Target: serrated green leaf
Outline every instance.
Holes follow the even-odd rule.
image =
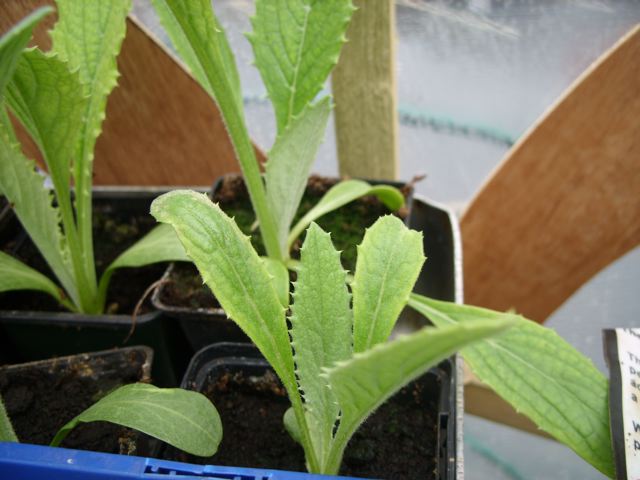
[[[3,97],[5,88],[13,76],[15,68],[19,59],[32,36],[33,29],[44,17],[54,10],[50,7],[46,6],[37,9],[14,26],[4,35],[0,39],[0,101]]]
[[[391,211],[395,211],[402,207],[404,203],[404,198],[401,192],[397,189],[393,187],[384,185],[372,186],[366,182],[359,180],[346,180],[338,183],[328,190],[319,202],[301,218],[291,230],[287,243],[287,248],[290,249],[294,242],[309,225],[320,217],[345,205],[358,198],[368,195],[374,195],[388,207]]]
[[[1,395],[0,397],[0,442],[19,442],[7,413]]]
[[[32,240],[76,305],[78,298],[68,245],[60,230],[60,217],[59,210],[51,204],[53,200],[51,193],[44,186],[44,177],[36,171],[34,162],[26,159],[21,152],[19,146],[11,141],[8,133],[0,123],[0,192],[12,203],[14,211],[29,234]]]
[[[286,266],[282,262],[266,257],[260,257],[266,269],[272,280],[273,285],[280,301],[282,305],[286,308],[289,306],[290,289],[289,272]]]
[[[51,34],[53,43],[52,51],[69,64],[73,71],[77,70],[83,89],[83,93],[88,99],[84,113],[84,124],[81,131],[73,166],[76,214],[79,246],[74,248],[74,254],[80,257],[83,268],[82,275],[77,274],[82,285],[83,307],[86,311],[96,311],[97,285],[93,251],[92,224],[92,191],[94,148],[102,128],[108,96],[117,84],[118,75],[117,64],[117,57],[126,32],[126,18],[131,6],[131,0],[57,0],[58,20]]]
[[[301,253],[301,260],[297,273],[293,303],[290,316],[292,345],[300,389],[304,392],[305,412],[316,454],[322,465],[329,452],[333,437],[333,430],[339,414],[339,408],[334,397],[325,380],[321,375],[323,369],[350,357],[352,353],[352,317],[350,307],[350,297],[346,284],[346,272],[342,267],[339,254],[334,248],[329,235],[314,223],[309,227]]]
[[[510,327],[514,322],[501,319],[484,319],[470,324],[456,325],[439,328],[426,327],[415,333],[400,337],[394,341],[377,345],[365,352],[356,354],[352,359],[338,364],[326,372],[328,380],[341,408],[342,414],[335,441],[334,454],[330,462],[330,473],[339,466],[344,446],[358,426],[379,406],[387,399],[406,384],[422,375],[430,368],[468,344],[496,334]]]
[[[304,193],[308,178],[319,147],[323,139],[331,107],[328,97],[314,105],[310,105],[301,112],[278,137],[268,156],[268,161],[265,168],[265,179],[268,204],[276,223],[278,238],[282,251],[287,252],[287,240],[291,224]]]
[[[253,47],[256,65],[259,70],[275,109],[277,121],[278,132],[283,132],[295,116],[299,114],[318,94],[331,70],[338,60],[340,51],[345,40],[345,32],[354,9],[350,0],[257,0],[256,5],[256,15],[252,18],[253,32],[248,37]]]
[[[120,268],[125,268],[140,267],[156,263],[175,261],[191,261],[184,249],[173,228],[168,225],[158,225],[133,245],[118,256],[107,268],[100,279],[98,291],[99,299],[99,305],[103,310],[106,299],[107,292],[111,277],[115,271]]]
[[[408,229],[397,217],[389,215],[379,219],[365,234],[362,244],[358,246],[358,253],[354,280],[352,284],[354,324],[354,352],[362,352],[379,343],[385,342],[392,330],[400,313],[406,304],[425,259],[423,249],[422,233]]]
[[[88,101],[85,97],[77,74],[71,72],[68,64],[62,61],[57,56],[48,55],[37,49],[33,49],[24,53],[17,65],[16,70],[7,90],[7,102],[17,117],[25,127],[41,151],[54,185],[60,207],[69,209],[68,213],[70,225],[65,224],[66,229],[75,228],[70,202],[70,171],[71,159],[75,152],[80,133],[84,125],[84,116]]]
[[[44,275],[9,255],[0,250],[0,272],[3,272],[0,276],[0,292],[22,290],[32,290],[45,292],[53,297],[60,303],[73,310],[73,306],[68,303],[57,285]]]
[[[50,446],[58,446],[70,431],[80,423],[99,421],[106,421],[132,428],[159,439],[179,449],[197,456],[210,456],[215,453],[222,437],[222,425],[218,412],[210,401],[203,394],[178,388],[162,389],[148,384],[138,383],[123,386],[110,393],[66,424],[56,435]]]
[[[572,449],[585,460],[606,475],[613,477],[614,470],[610,436],[608,402],[608,382],[589,359],[572,347],[552,330],[514,314],[496,312],[482,308],[443,302],[412,294],[410,306],[427,317],[437,326],[462,325],[472,325],[476,322],[500,318],[517,320],[514,328],[498,336],[464,348],[461,352],[465,360],[480,380],[488,385],[517,410],[527,416],[541,428]]]
[[[209,286],[225,311],[253,341],[272,366],[285,385],[291,387],[294,374],[284,309],[273,286],[270,276],[260,258],[252,247],[249,240],[229,217],[205,195],[190,191],[176,190],[160,196],[152,203],[151,214],[159,221],[173,226],[187,253],[199,270],[205,283]]]

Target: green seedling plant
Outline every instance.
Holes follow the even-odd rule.
[[[392,211],[399,209],[404,201],[402,194],[390,186],[372,186],[360,180],[347,180],[336,185],[302,218],[291,228],[293,220],[303,195],[318,148],[323,138],[331,108],[329,96],[315,101],[337,60],[345,38],[345,32],[354,9],[351,0],[303,0],[287,1],[257,0],[255,15],[252,19],[253,31],[248,36],[253,48],[256,66],[260,72],[275,112],[278,136],[269,152],[263,179],[246,126],[239,77],[234,58],[223,29],[215,15],[210,0],[151,0],[177,51],[196,79],[216,102],[226,125],[244,177],[268,257],[273,260],[287,263],[293,243],[312,221],[364,195],[375,195]]]
[[[179,449],[198,456],[210,456],[215,454],[222,437],[222,426],[218,412],[208,399],[203,394],[176,388],[160,388],[144,383],[134,383],[117,388],[71,420],[59,430],[49,446],[58,447],[64,439],[78,424],[99,421],[106,421],[137,430],[163,441]],[[19,441],[0,397],[0,441],[15,442]]]
[[[499,318],[438,328],[426,327],[416,333],[386,342],[420,272],[424,260],[422,235],[406,228],[397,217],[383,216],[366,232],[358,251],[356,268],[350,290],[347,284],[347,274],[328,234],[314,223],[308,228],[297,268],[297,280],[294,285],[293,303],[289,305],[288,272],[282,263],[262,260],[235,223],[203,194],[178,190],[161,196],[153,202],[151,211],[158,221],[172,225],[188,254],[230,318],[248,335],[271,365],[287,391],[292,406],[283,419],[288,431],[303,447],[309,472],[337,474],[347,442],[364,420],[393,393],[463,346],[508,328],[512,322]]]
[[[28,289],[46,292],[71,311],[98,314],[104,310],[110,277],[117,268],[137,267],[156,262],[184,259],[184,254],[171,229],[157,228],[117,258],[97,279],[94,259],[92,231],[92,179],[94,147],[100,133],[108,96],[117,83],[118,74],[116,60],[126,29],[126,16],[130,8],[130,0],[107,0],[95,3],[87,0],[57,0],[59,20],[51,33],[52,49],[46,53],[36,48],[25,49],[38,22],[52,10],[48,7],[38,9],[0,39],[0,193],[6,197],[23,226],[53,272],[59,284],[4,252],[0,252],[0,291]],[[7,106],[22,124],[40,151],[53,187],[54,196],[35,164],[22,153],[7,112]]]

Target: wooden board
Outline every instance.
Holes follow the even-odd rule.
[[[220,174],[239,170],[232,146],[215,103],[171,54],[164,49],[136,20],[131,17],[127,21],[127,33],[118,62],[121,75],[118,86],[110,96],[103,131],[97,143],[94,170],[94,184],[141,185],[208,185]],[[47,0],[1,0],[0,5],[0,32],[4,32],[38,6],[54,2]],[[55,22],[55,15],[51,15],[37,30],[34,36],[36,44],[46,50],[51,46],[47,32]],[[38,157],[33,144],[27,140],[24,131],[20,129],[19,135],[30,157]],[[259,158],[263,160],[264,156],[258,151]]]
[[[332,86],[335,103],[335,123],[340,175],[344,176],[374,179],[396,179],[398,174],[397,149],[397,90],[395,74],[395,3],[391,0],[355,0],[354,5],[359,9],[355,11],[347,33],[347,42],[343,48],[339,62],[332,75]]]
[[[512,308],[531,319],[542,322],[592,276],[640,243],[640,25],[628,34],[584,73],[560,99],[512,149],[472,202],[461,219],[464,259],[465,302],[503,311]]]

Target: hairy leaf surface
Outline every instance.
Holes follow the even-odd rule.
[[[514,314],[496,312],[481,308],[433,300],[412,293],[410,306],[427,317],[438,327],[453,325],[472,325],[485,319],[517,319],[514,328],[500,335],[464,348],[461,352],[475,374],[515,408],[535,422],[541,428],[571,448],[584,459],[606,475],[614,476],[609,424],[608,401],[608,381],[590,360],[575,349],[550,329]]]
[[[345,41],[345,32],[354,9],[350,0],[257,0],[256,5],[256,15],[252,18],[253,32],[248,37],[253,47],[256,65],[262,77],[276,113],[278,132],[283,132],[292,121],[315,97],[321,89],[333,66],[337,63],[342,45]]]
[[[14,211],[29,234],[32,240],[75,303],[77,299],[77,292],[75,284],[68,245],[60,230],[60,215],[58,209],[52,205],[52,193],[44,187],[44,177],[36,171],[34,162],[26,159],[21,152],[19,145],[13,143],[4,127],[0,123],[0,192],[12,203]]]
[[[300,389],[304,392],[306,414],[314,447],[321,462],[325,459],[330,449],[334,426],[339,414],[339,408],[325,378],[321,377],[322,370],[350,357],[352,353],[352,317],[350,307],[350,297],[346,284],[346,272],[342,267],[339,254],[334,248],[329,234],[313,223],[308,230],[301,252],[301,261],[297,271],[298,277],[295,285],[294,302],[291,308],[291,337]]]
[[[426,327],[415,333],[400,337],[394,341],[377,345],[365,352],[356,354],[352,359],[341,363],[327,371],[328,380],[342,410],[342,415],[335,442],[335,452],[330,465],[335,468],[339,465],[344,447],[352,434],[365,419],[380,405],[403,386],[425,373],[428,369],[466,345],[497,333],[511,326],[512,322],[501,319],[483,319],[471,324],[457,325],[440,328]]]
[[[65,300],[58,286],[41,273],[0,250],[0,272],[3,272],[0,276],[0,291],[33,290],[45,292],[53,297],[59,302],[65,304]],[[67,303],[66,307],[71,307]]]
[[[423,249],[422,233],[408,229],[397,217],[389,215],[381,218],[366,231],[362,244],[358,246],[358,251],[355,275],[352,283],[354,324],[354,350],[360,353],[379,343],[385,342],[392,330],[400,313],[406,304],[425,259]]]
[[[5,88],[11,79],[18,61],[28,43],[31,38],[33,30],[38,23],[48,14],[52,12],[52,8],[47,6],[39,8],[26,17],[13,27],[4,35],[0,39],[0,100],[2,99]]]
[[[292,359],[284,311],[266,268],[246,237],[226,214],[205,195],[190,191],[176,190],[161,196],[152,202],[151,213],[159,221],[173,226],[187,253],[199,270],[205,282],[211,289],[226,312],[255,343],[289,390],[295,383]]]
[[[325,98],[315,105],[310,106],[303,110],[278,137],[268,156],[268,161],[265,168],[265,179],[268,204],[276,222],[278,238],[282,251],[287,251],[287,240],[290,226],[304,193],[308,178],[319,147],[324,137],[327,122],[331,108],[329,98]]]
[[[1,395],[0,397],[0,442],[19,442],[7,413]]]
[[[359,180],[347,180],[338,183],[331,188],[314,207],[301,218],[290,232],[287,244],[289,249],[300,235],[311,223],[322,216],[343,206],[358,198],[368,195],[374,195],[392,211],[398,210],[404,203],[404,198],[401,192],[394,187],[383,185],[372,186],[366,182]]]
[[[178,388],[159,388],[148,384],[138,383],[123,386],[110,393],[66,424],[56,435],[50,446],[58,446],[71,430],[80,423],[99,421],[106,421],[132,428],[159,439],[183,451],[200,456],[210,456],[215,453],[222,437],[222,425],[218,412],[210,401],[203,394]]]

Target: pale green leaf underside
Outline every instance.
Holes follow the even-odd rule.
[[[31,38],[33,30],[38,23],[47,15],[54,10],[50,7],[46,6],[36,10],[19,22],[0,38],[0,100],[2,99],[5,88],[11,79],[20,56]]]
[[[53,55],[48,55],[37,49],[33,49],[24,53],[18,64],[13,78],[8,87],[7,98],[9,106],[30,134],[42,153],[60,201],[66,205],[69,201],[71,159],[75,152],[79,135],[84,125],[84,115],[87,105],[87,99],[83,94],[83,90],[77,74],[70,71],[70,66]]]
[[[2,399],[0,395],[0,442],[17,442],[19,441],[6,411],[6,410]]]
[[[239,77],[233,55],[231,51],[223,29],[213,11],[210,0],[152,0],[153,5],[159,16],[162,23],[178,53],[196,79],[201,85],[218,103],[222,102],[227,98],[232,98],[237,109],[242,111],[242,101]]]
[[[268,205],[276,222],[278,239],[280,245],[283,252],[287,252],[287,240],[291,224],[304,193],[308,178],[318,149],[323,139],[331,108],[328,96],[316,104],[309,106],[302,111],[278,137],[268,156],[268,161],[265,168],[265,179]]]
[[[391,211],[395,211],[402,207],[404,203],[404,198],[401,192],[394,187],[382,185],[378,186],[372,186],[366,182],[359,180],[345,180],[333,186],[312,209],[301,218],[291,230],[287,243],[289,249],[300,235],[311,223],[324,215],[341,207],[358,198],[368,195],[374,195],[388,207]]]
[[[483,319],[510,318],[518,320],[515,327],[501,335],[465,348],[461,352],[475,374],[515,408],[535,422],[541,428],[571,448],[584,459],[606,475],[614,476],[609,425],[608,400],[608,381],[588,359],[551,330],[514,314],[494,312],[486,309],[437,301],[413,294],[409,305],[429,318],[436,326],[461,325],[471,325]]]
[[[206,195],[184,190],[176,190],[161,196],[152,202],[151,213],[159,221],[173,226],[187,253],[199,270],[205,282],[211,289],[225,311],[253,341],[289,389],[294,383],[293,363],[290,351],[289,340],[284,311],[266,268],[246,237],[239,229],[233,220],[226,216],[218,206],[212,203]]]
[[[159,439],[179,449],[198,456],[210,456],[215,453],[222,437],[222,424],[217,410],[205,396],[199,393],[177,388],[163,389],[147,384],[138,383],[123,386],[104,397],[65,425],[57,434],[51,444],[57,447],[70,431],[80,423],[99,421],[105,421],[129,427]]]
[[[44,188],[44,177],[36,171],[34,162],[25,158],[21,152],[19,146],[11,142],[5,128],[0,124],[0,193],[4,194],[13,205],[14,211],[35,244],[68,293],[76,300],[77,292],[72,271],[68,246],[60,230],[60,217],[58,209],[52,205],[52,197],[51,192]]]
[[[0,251],[0,292],[22,290],[32,290],[45,292],[53,297],[58,301],[62,301],[61,293],[58,287],[49,278],[18,260],[7,254]]]
[[[345,39],[345,32],[353,11],[353,7],[350,0],[257,0],[256,5],[256,14],[252,19],[253,33],[248,36],[253,47],[256,65],[262,77],[276,113],[278,132],[282,132],[290,123],[294,116],[298,115],[318,94],[331,70],[338,60],[340,51]]]
[[[480,320],[472,324],[458,325],[440,328],[426,327],[415,333],[401,337],[394,341],[380,344],[365,352],[357,354],[350,360],[341,363],[327,371],[328,380],[342,410],[341,422],[336,437],[338,450],[342,449],[350,436],[367,417],[380,405],[403,386],[422,375],[430,368],[468,344],[493,335],[511,326],[512,322],[499,319],[492,320]]]
[[[379,343],[385,342],[392,330],[400,313],[406,304],[424,262],[423,242],[422,233],[408,229],[401,220],[394,216],[388,215],[379,219],[365,234],[362,244],[358,246],[358,251],[355,275],[352,283],[354,326],[353,332],[355,352],[362,352]]]
[[[301,252],[301,261],[297,270],[297,279],[290,319],[292,344],[300,388],[304,393],[307,420],[317,457],[322,464],[330,449],[334,426],[339,414],[339,409],[334,396],[326,383],[326,379],[321,377],[323,369],[331,366],[335,363],[350,358],[352,353],[352,319],[350,307],[350,295],[346,286],[346,272],[342,267],[339,253],[335,250],[329,234],[313,223],[308,229]]]

